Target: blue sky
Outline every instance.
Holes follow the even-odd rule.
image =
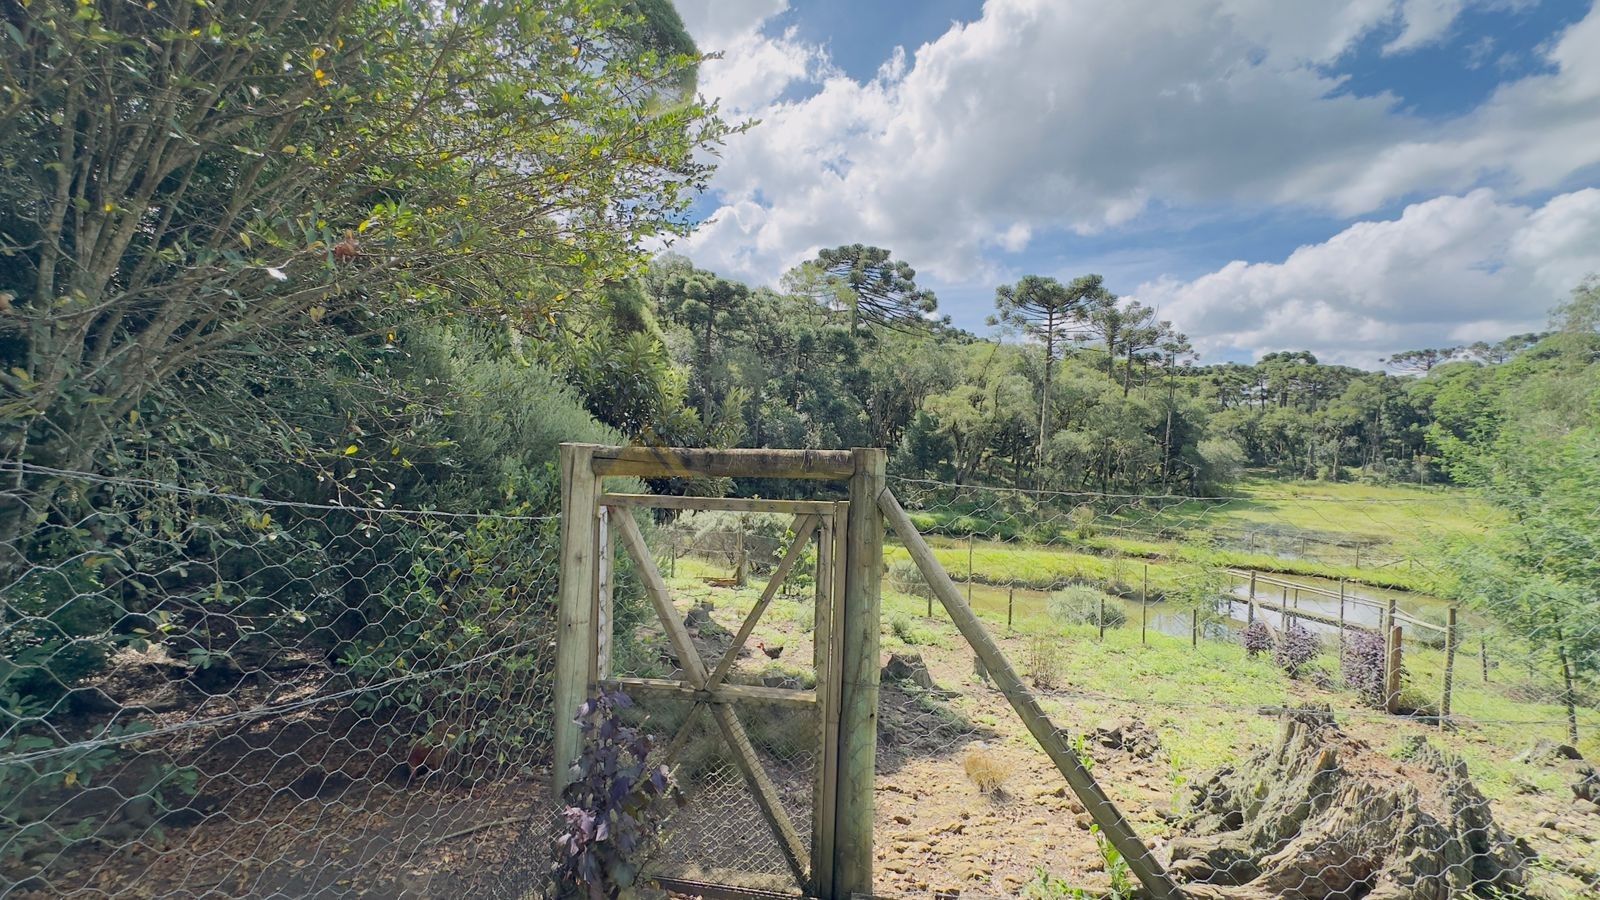
[[[1064,277],[1099,271],[1117,292],[1155,305],[1192,335],[1206,360],[1247,359],[1275,349],[1309,348],[1334,361],[1370,365],[1394,350],[1459,342],[1537,327],[1566,290],[1600,265],[1600,15],[1588,0],[1354,0],[1305,4],[1258,0],[1127,0],[1114,6],[1085,0],[680,0],[679,7],[702,49],[724,51],[702,71],[702,89],[733,115],[762,120],[727,146],[713,189],[696,207],[709,222],[679,249],[707,268],[763,284],[823,246],[859,241],[888,246],[917,269],[958,324],[983,333],[996,285],[1033,272]]]

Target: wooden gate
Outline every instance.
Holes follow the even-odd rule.
[[[562,445],[563,505],[560,612],[555,713],[555,784],[558,796],[580,747],[572,720],[582,700],[600,688],[624,690],[637,702],[657,739],[661,760],[672,768],[689,801],[664,823],[662,848],[646,869],[661,886],[705,896],[769,896],[844,897],[871,889],[872,783],[876,736],[878,580],[883,534],[874,499],[883,486],[883,451],[716,451]],[[770,513],[792,518],[792,537],[763,589],[725,644],[712,646],[686,619],[684,598],[674,597],[633,514],[640,507]],[[815,684],[762,684],[740,666],[752,635],[810,543],[816,541],[811,669]],[[849,481],[851,500],[766,500],[661,496],[607,492],[603,479],[611,477],[762,477]],[[641,677],[621,672],[613,655],[612,552],[615,537],[629,557],[654,613],[647,626],[665,639],[668,677]],[[780,748],[751,736],[776,727],[786,736]]]
[[[873,892],[873,805],[879,690],[880,586],[885,518],[999,690],[1153,899],[1182,900],[1182,892],[1090,773],[989,635],[885,484],[883,451],[702,450],[562,444],[563,509],[553,760],[558,796],[580,749],[574,717],[584,699],[601,687],[618,687],[646,702],[687,706],[672,722],[663,757],[675,762],[699,729],[726,752],[750,803],[725,803],[706,816],[668,820],[664,852],[647,867],[664,886],[707,897],[801,896],[838,900]],[[694,638],[630,511],[640,507],[749,511],[793,515],[793,538],[767,585],[724,650],[708,656]],[[814,689],[744,683],[731,679],[740,652],[808,542],[820,534],[815,615]],[[618,677],[612,672],[611,538],[614,530],[634,563],[670,652],[675,678]],[[847,502],[673,497],[610,493],[602,486],[606,477],[651,478],[733,477],[848,481]],[[764,708],[767,715],[812,717],[814,758],[803,792],[780,786],[770,771],[775,760],[752,742],[748,725]],[[780,861],[776,880],[736,852],[728,865],[705,865],[721,856],[724,843],[769,834]]]

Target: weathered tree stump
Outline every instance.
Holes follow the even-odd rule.
[[[1495,823],[1487,800],[1470,781],[1464,762],[1447,757],[1419,736],[1397,761],[1342,733],[1324,709],[1286,711],[1276,747],[1258,752],[1238,766],[1225,766],[1193,787],[1192,813],[1173,844],[1171,869],[1189,896],[1209,898],[1368,898],[1372,900],[1442,900],[1468,893],[1490,894],[1493,889],[1514,890],[1523,885],[1525,860],[1512,838]]]

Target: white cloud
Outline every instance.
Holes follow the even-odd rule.
[[[1449,341],[1464,342],[1543,328],[1548,310],[1588,273],[1600,267],[1600,188],[1560,194],[1536,209],[1503,201],[1489,188],[1458,196],[1445,196],[1409,206],[1398,219],[1356,223],[1323,243],[1301,247],[1281,263],[1236,261],[1190,282],[1165,279],[1141,286],[1134,295],[1198,338],[1197,347],[1206,358],[1312,347],[1329,361],[1371,366],[1390,352]]]
[[[788,5],[781,0],[746,5],[701,0],[680,5],[701,44],[728,39],[728,59],[704,66],[703,86],[762,123],[729,145],[714,184],[725,209],[682,248],[706,265],[738,264],[727,273],[765,282],[824,244],[861,240],[882,244],[945,282],[996,277],[994,250],[1017,252],[1046,233],[1112,230],[1141,216],[1152,203],[1175,209],[1300,206],[1354,217],[1401,198],[1492,184],[1513,196],[1558,188],[1600,155],[1600,12],[1593,12],[1547,51],[1552,71],[1506,86],[1474,114],[1440,124],[1412,117],[1390,96],[1353,98],[1326,69],[1365,35],[1398,31],[1388,48],[1397,53],[1447,35],[1465,0],[1356,0],[1311,4],[1263,0],[1095,3],[1088,0],[988,0],[978,21],[956,25],[906,58],[890,57],[869,82],[853,81],[829,65],[824,51],[787,33],[771,37],[761,24]]]

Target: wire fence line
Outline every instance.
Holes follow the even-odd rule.
[[[56,480],[51,507],[25,511],[28,527],[6,547],[0,596],[0,896],[437,896],[471,889],[514,896],[546,879],[554,808],[547,777],[557,516],[481,514],[283,500],[191,485],[11,465],[7,474]]]
[[[210,488],[35,470],[64,484],[63,498],[10,545],[0,593],[0,896],[454,896],[520,896],[546,882],[556,804],[546,791],[558,519],[280,501]],[[1600,708],[1592,681],[1568,678],[1542,633],[1514,633],[1478,609],[1463,609],[1449,645],[1435,639],[1449,602],[1426,593],[1425,573],[1394,573],[1379,552],[1340,562],[1241,546],[1227,534],[1241,529],[1324,538],[1354,530],[1371,548],[1421,556],[1428,535],[1457,526],[1459,501],[1317,503],[1308,513],[1290,491],[1202,501],[1033,491],[891,479],[891,488],[1056,728],[1163,862],[1201,897],[1248,889],[1322,897],[1442,878],[1458,892],[1581,896],[1600,887],[1600,858],[1580,836],[1600,823],[1600,783],[1577,755],[1594,755]],[[910,897],[957,889],[965,897],[1117,892],[1129,877],[1044,753],[1009,711],[1024,695],[998,689],[893,539],[886,544],[878,778],[879,895]],[[683,516],[648,530],[650,545],[711,666],[747,616],[792,534],[787,518]],[[665,858],[709,880],[731,871],[782,880],[787,862],[709,718],[692,727],[681,778],[701,800],[668,820]],[[806,550],[731,671],[744,684],[801,689],[814,682],[814,548]],[[782,806],[808,843],[820,723],[756,704],[738,714]],[[682,670],[644,614],[634,571],[617,559],[616,674],[668,678]],[[1357,646],[1359,625],[1383,625],[1391,607],[1404,632],[1397,711],[1380,706],[1387,647]],[[645,726],[663,750],[689,717],[683,701],[644,702]],[[1316,587],[1301,597],[1259,594],[1252,618],[1247,582],[1229,568]],[[1316,813],[1296,824],[1234,801],[1260,791]],[[1420,863],[1414,878],[1378,846],[1409,846]],[[1393,811],[1405,827],[1354,813],[1345,798]],[[1265,644],[1251,651],[1244,638],[1252,619],[1266,624]],[[1317,834],[1349,851],[1339,860],[1318,856]],[[1349,627],[1335,624],[1342,588]]]

